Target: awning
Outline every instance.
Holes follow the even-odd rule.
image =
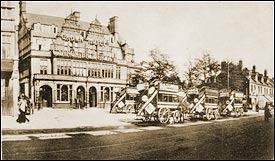
[[[258,96],[258,100],[261,101],[269,102],[269,100],[264,96]]]
[[[274,99],[273,99],[268,95],[265,96],[269,101],[274,103]]]

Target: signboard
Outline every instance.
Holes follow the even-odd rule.
[[[178,92],[179,91],[179,87],[177,85],[167,84],[160,84],[160,90],[170,91],[174,92]]]
[[[124,107],[125,104],[121,101],[122,102],[118,103],[118,107],[120,108]]]
[[[152,114],[153,112],[156,108],[150,103],[145,109],[149,114]]]
[[[60,38],[66,41],[75,42],[79,43],[77,42],[83,42],[83,37],[81,36],[77,36],[69,34],[62,33],[60,36],[62,37]]]
[[[199,93],[198,88],[194,88],[196,89],[190,89],[186,92],[189,94],[198,94]]]
[[[131,88],[127,88],[126,91],[127,94],[138,94],[140,93],[136,90],[138,89]]]
[[[230,103],[227,107],[228,110],[231,111],[233,110],[233,107]]]
[[[207,89],[206,90],[206,95],[214,96],[218,96],[218,91],[217,90]]]
[[[204,107],[200,104],[199,104],[196,109],[197,112],[202,112]]]
[[[220,97],[229,97],[229,93],[227,92],[222,92],[221,94],[220,92]]]
[[[114,58],[109,56],[104,56],[104,55],[96,57],[91,54],[89,54],[82,52],[76,52],[73,50],[68,51],[62,50],[54,50],[52,51],[54,56],[58,56],[65,57],[74,58],[91,59],[95,60],[108,61],[114,61]]]
[[[242,93],[235,93],[235,97],[242,98],[244,97],[244,94]]]

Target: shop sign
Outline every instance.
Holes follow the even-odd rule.
[[[83,37],[81,36],[77,36],[66,34],[61,34],[61,38],[66,41],[73,42],[77,42],[75,43],[82,42],[83,42]]]
[[[61,50],[53,50],[53,55],[58,56],[66,57],[75,58],[84,58],[89,59],[105,61],[114,61],[114,58],[107,56],[102,56],[104,55],[96,57],[95,55],[91,54],[89,54],[81,52],[76,52],[73,50],[69,51]]]
[[[90,40],[89,39],[88,44],[93,45],[106,46],[110,45],[109,44],[109,41],[107,40],[103,41],[105,40],[98,40],[94,39],[96,40]]]

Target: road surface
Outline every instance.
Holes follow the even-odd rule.
[[[224,119],[212,121],[199,121],[196,123],[187,123],[162,126],[158,125],[150,126],[145,126],[139,123],[135,129],[125,129],[101,132],[79,132],[66,134],[67,138],[40,139],[34,136],[29,138],[29,140],[6,141],[2,142],[2,159],[65,159],[69,160],[74,159],[141,159],[147,159],[151,160],[160,159],[247,159],[274,159],[274,121],[273,117],[269,122],[264,122],[263,116],[257,116],[253,117],[246,117],[234,119]]]

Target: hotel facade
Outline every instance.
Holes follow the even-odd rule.
[[[19,36],[18,44],[19,48],[20,93],[23,93],[34,100],[36,106],[44,106],[56,108],[73,108],[77,105],[84,107],[92,107],[109,108],[111,103],[115,98],[115,92],[126,86],[131,81],[131,75],[141,68],[134,60],[134,50],[129,47],[127,43],[123,41],[119,33],[118,16],[111,17],[107,26],[102,25],[96,17],[91,23],[80,21],[80,12],[74,11],[64,18],[28,13],[26,11],[26,2],[21,1],[19,5],[20,9]]]

